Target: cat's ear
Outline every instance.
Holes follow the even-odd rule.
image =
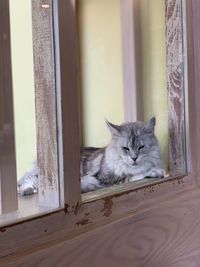
[[[147,133],[151,134],[152,133],[153,135],[154,131],[154,130],[156,122],[156,118],[154,117],[151,118],[151,119],[144,124],[143,129],[144,132]]]
[[[106,123],[113,137],[114,136],[118,136],[120,133],[120,131],[121,127],[117,125],[113,124],[106,120]]]

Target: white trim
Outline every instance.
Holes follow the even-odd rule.
[[[141,109],[138,104],[139,100],[139,94],[140,92],[138,82],[139,78],[138,75],[137,66],[138,62],[137,61],[136,50],[138,49],[136,41],[137,14],[136,16],[137,11],[138,1],[136,0],[121,0],[121,20],[122,42],[123,68],[124,92],[124,101],[125,117],[125,121],[131,121],[142,120],[141,115]]]

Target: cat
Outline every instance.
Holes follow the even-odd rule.
[[[128,122],[121,125],[116,125],[106,121],[112,137],[110,142],[106,147],[100,148],[88,147],[90,148],[81,148],[80,154],[81,158],[80,165],[81,187],[81,192],[84,193],[117,184],[140,180],[146,178],[160,178],[164,177],[163,161],[162,160],[161,153],[158,141],[154,134],[154,130],[156,122],[155,116],[146,122]],[[34,193],[37,189],[37,178],[38,174],[37,169],[37,165],[32,171],[25,174],[20,180],[18,184],[19,192],[22,195],[28,195]]]
[[[106,147],[97,149],[98,148],[84,148],[81,152],[81,188],[82,192],[86,192],[98,189],[104,187],[125,182],[141,180],[147,177],[152,178],[159,178],[164,177],[163,161],[162,160],[161,153],[158,141],[154,134],[154,130],[156,121],[155,116],[147,122],[135,122],[125,123],[121,125],[115,125],[107,121],[107,124],[112,136],[111,142]]]
[[[35,162],[33,167],[32,170],[29,171],[25,173],[23,177],[18,181],[17,186],[18,193],[23,196],[30,195],[37,193],[38,185],[38,170],[36,162]]]

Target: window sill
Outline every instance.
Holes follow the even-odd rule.
[[[30,219],[36,216],[38,216],[49,213],[56,210],[47,206],[40,206],[38,203],[38,194],[33,194],[35,195],[27,196],[18,196],[18,211],[11,212],[1,215],[0,216],[0,227],[14,223],[17,223],[21,221]]]
[[[105,188],[90,192],[82,194],[82,202],[85,203],[91,202],[97,200],[114,195],[118,195],[132,191],[136,191],[140,189],[158,184],[164,183],[174,179],[182,178],[183,177],[188,175],[185,172],[184,174],[174,175],[170,175],[172,176],[167,175],[163,178],[156,179],[148,178],[142,180],[131,182],[125,184],[110,186],[112,187]]]

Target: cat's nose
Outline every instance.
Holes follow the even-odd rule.
[[[137,157],[132,157],[132,161],[133,159],[134,163],[137,159]]]

